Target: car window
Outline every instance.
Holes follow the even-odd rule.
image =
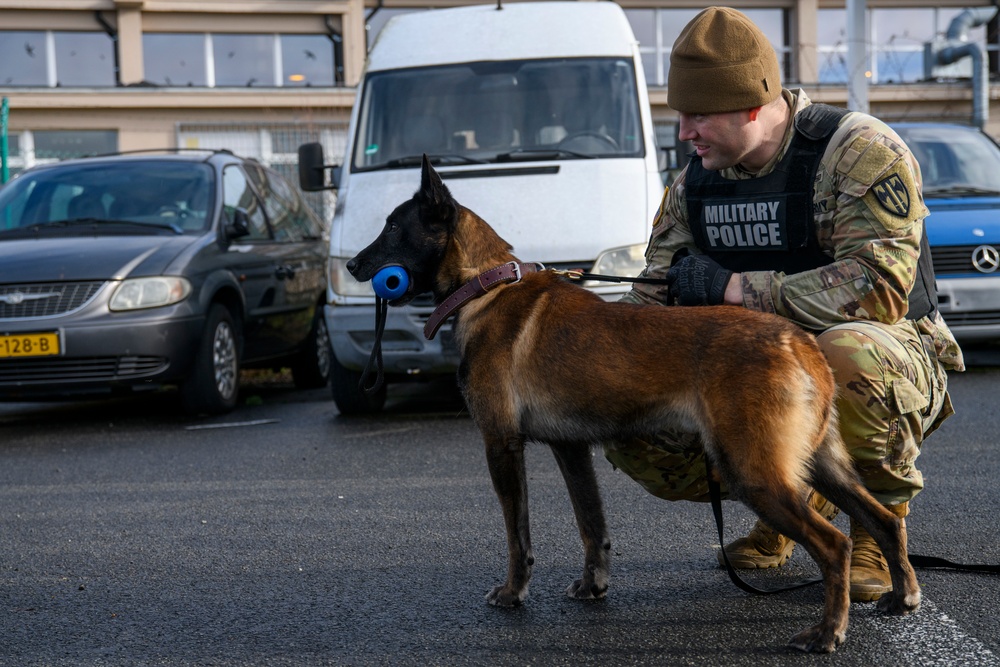
[[[296,241],[300,240],[292,223],[293,209],[294,203],[290,197],[291,191],[275,173],[268,173],[264,181],[265,185],[264,203],[267,214],[272,225],[276,241]]]
[[[266,170],[266,184],[265,207],[276,239],[297,242],[308,240],[317,240],[322,238],[322,227],[319,222],[312,214],[302,199],[284,177],[274,171]]]
[[[246,211],[249,225],[249,235],[243,238],[247,240],[262,240],[271,238],[270,230],[258,199],[243,169],[236,165],[228,165],[223,172],[223,188],[224,194],[223,205],[224,215],[230,224],[234,222],[236,209],[240,208]]]

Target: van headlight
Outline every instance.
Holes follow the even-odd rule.
[[[124,280],[115,290],[110,300],[109,307],[111,311],[126,311],[167,306],[180,302],[191,293],[191,284],[186,278],[172,276],[157,276],[151,277],[136,278]]]
[[[644,269],[646,265],[645,254],[646,244],[642,243],[607,250],[601,253],[596,260],[591,271],[593,273],[603,275],[610,275],[622,277],[637,277]],[[607,284],[600,281],[588,281],[583,284],[588,287],[592,287],[602,284]]]
[[[358,282],[349,272],[346,267],[349,259],[345,258],[331,257],[329,263],[329,276],[331,289],[337,294],[343,296],[368,297],[374,298],[375,294],[370,282]]]

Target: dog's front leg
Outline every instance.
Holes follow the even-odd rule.
[[[509,607],[521,604],[527,595],[532,566],[534,561],[530,540],[528,509],[527,486],[524,457],[524,439],[519,437],[508,438],[485,435],[486,454],[491,478],[503,511],[508,547],[508,570],[506,582],[490,591],[485,598],[489,603],[496,606]]]
[[[565,591],[568,596],[575,599],[601,599],[606,595],[609,579],[610,557],[610,543],[594,468],[592,454],[588,445],[564,444],[552,445],[552,449],[567,486],[585,551],[585,563],[582,577],[571,584]]]

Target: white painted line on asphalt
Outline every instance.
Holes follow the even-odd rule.
[[[280,423],[278,419],[260,419],[256,420],[239,422],[218,423],[210,424],[193,425],[185,427],[185,430],[194,430],[215,429],[253,426],[276,423]]]
[[[344,439],[379,436],[390,434],[403,433],[418,430],[416,427],[406,426],[408,427],[390,428],[364,432],[344,434],[339,437]]]
[[[918,655],[920,667],[954,667],[995,666],[1000,664],[1000,659],[981,642],[965,633],[958,623],[939,610],[934,603],[924,599],[918,613],[907,616],[887,616],[877,611],[875,604],[851,605],[851,621],[855,628],[862,626],[877,634],[900,655]]]

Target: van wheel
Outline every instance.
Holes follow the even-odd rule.
[[[331,374],[332,354],[329,335],[323,314],[322,308],[317,308],[310,334],[304,343],[301,351],[297,353],[291,364],[291,371],[295,386],[300,389],[316,389],[324,387],[329,383]]]
[[[334,401],[341,414],[345,416],[371,414],[381,411],[386,401],[386,386],[385,382],[375,393],[369,395],[362,391],[359,386],[362,375],[361,371],[356,371],[343,367],[331,352],[331,388]]]
[[[200,343],[192,374],[181,386],[181,400],[184,411],[189,414],[221,414],[235,409],[238,397],[240,364],[239,355],[239,335],[237,326],[230,311],[220,304],[214,304],[209,311],[204,334]]]

